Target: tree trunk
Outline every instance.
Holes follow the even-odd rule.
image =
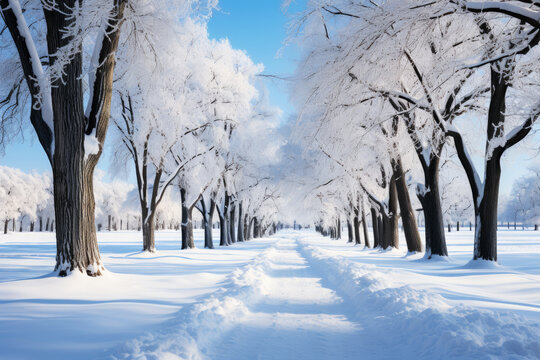
[[[112,229],[112,216],[110,215],[108,215],[108,231],[111,231]]]
[[[43,230],[43,217],[41,216],[39,216],[39,231],[42,232]]]
[[[4,234],[7,234],[8,230],[8,228],[9,220],[4,220]]]
[[[53,168],[55,219],[51,225],[52,232],[56,223],[57,253],[55,270],[58,271],[59,276],[65,276],[70,272],[76,269],[90,276],[100,276],[105,269],[101,262],[97,241],[95,225],[95,205],[93,187],[93,168],[82,169],[84,161],[82,144],[77,145],[72,133],[61,140],[62,146],[57,140],[54,155],[55,162]],[[55,125],[67,128],[56,132],[61,133],[75,132],[76,125],[68,125],[69,121],[56,122]],[[83,135],[78,140],[82,142]]]
[[[216,205],[214,200],[212,198],[210,201],[210,209],[206,210],[203,199],[201,199],[201,201],[203,205],[203,211],[205,211],[207,215],[202,218],[206,220],[204,229],[205,231],[205,248],[214,249],[212,233],[213,217],[213,216],[215,208]]]
[[[359,229],[359,225],[358,210],[355,210],[355,215],[353,219],[353,222],[354,236],[356,246],[361,244],[361,241]]]
[[[258,220],[257,217],[254,217],[253,220],[254,225],[253,228],[253,237],[256,238],[260,238],[261,234],[260,233],[260,225]]]
[[[337,239],[341,239],[341,220],[342,219],[338,218],[337,223],[337,233],[336,235]]]
[[[47,218],[45,230],[48,231],[49,231],[49,228],[50,218]]]
[[[394,174],[393,174],[390,180],[389,187],[389,202],[388,207],[389,213],[383,215],[385,222],[384,228],[385,238],[385,243],[386,247],[390,247],[399,248],[399,231],[398,225],[399,221],[398,210],[398,204],[396,182],[396,178]]]
[[[238,211],[238,226],[237,233],[238,231],[237,237],[237,241],[239,242],[243,242],[244,240],[244,230],[243,232],[244,224],[243,205],[242,201],[239,202]]]
[[[396,180],[396,186],[399,203],[401,219],[405,235],[408,251],[409,252],[422,252],[422,246],[413,208],[412,207],[408,189],[400,158],[397,158],[394,164],[394,173]]]
[[[181,196],[182,212],[181,235],[182,241],[181,250],[192,248],[194,248],[193,230],[192,215],[193,206],[188,207],[186,201],[186,193],[185,189],[181,188],[180,192]]]
[[[34,229],[35,223],[36,222],[32,221],[30,223],[30,232],[34,232]]]
[[[228,246],[227,238],[228,226],[227,226],[225,217],[221,214],[219,214],[219,218],[220,238],[220,246]]]
[[[486,174],[483,195],[476,216],[476,223],[474,259],[482,259],[486,260],[497,261],[497,212],[499,193],[499,188],[501,171],[499,157],[493,154],[492,158],[486,161]]]
[[[379,221],[377,211],[376,209],[372,207],[370,211],[371,211],[372,223],[372,228],[374,240],[374,248],[376,248],[380,246],[379,239],[380,241],[379,234]]]
[[[425,172],[425,187],[427,190],[423,193],[417,191],[417,195],[422,205],[425,222],[425,238],[426,256],[429,260],[433,255],[444,256],[448,256],[447,248],[444,229],[444,223],[439,192],[439,158],[432,158],[427,172]]]
[[[249,216],[250,215],[246,214],[244,216],[244,240],[247,241],[251,239],[249,223]]]
[[[349,219],[347,219],[348,238],[348,243],[352,243],[353,241],[353,227]]]
[[[155,252],[155,221],[154,216],[147,217],[146,213],[143,218],[147,219],[142,227],[143,237],[143,251],[153,253],[151,252]]]
[[[365,215],[365,213],[362,208],[362,222],[364,237],[365,243],[365,247],[370,247],[369,236],[368,232],[367,223]]]
[[[234,203],[232,203],[230,207],[230,211],[229,222],[230,230],[229,228],[230,239],[232,243],[236,243],[236,231],[235,224],[236,218],[235,220],[236,211],[236,207]]]
[[[500,160],[505,149],[489,143],[494,139],[504,136],[504,129],[506,110],[506,95],[508,88],[507,75],[500,73],[496,66],[491,66],[491,95],[488,113],[487,139],[485,160],[484,183],[481,190],[478,194],[481,200],[478,204],[478,199],[474,199],[477,206],[475,209],[476,226],[474,246],[474,259],[481,259],[493,261],[497,261],[497,216],[500,180],[501,172]],[[502,60],[499,64],[504,69],[505,65],[513,65],[506,62],[511,60]],[[488,151],[490,147],[494,148],[489,155]]]

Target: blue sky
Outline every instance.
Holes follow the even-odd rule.
[[[287,35],[286,27],[289,20],[288,14],[283,12],[281,5],[283,0],[220,0],[220,9],[214,13],[209,25],[210,36],[214,38],[228,38],[234,48],[245,50],[255,63],[263,63],[265,67],[264,73],[284,77],[291,75],[294,71],[298,55],[294,47],[287,47],[283,49],[283,42]],[[25,171],[36,170],[40,172],[48,171],[50,167],[46,158],[33,132],[27,132],[23,142],[17,141],[7,146],[5,155],[0,158],[0,165],[5,165],[20,168]],[[527,166],[530,162],[531,153],[514,149],[510,151],[503,163],[503,176],[501,180],[501,193],[509,193],[513,182],[517,178],[525,174]],[[275,80],[266,80],[271,103],[279,107],[284,111],[283,116],[285,120],[295,111],[288,101],[287,85],[285,81]],[[292,13],[301,8],[305,0],[296,0],[287,13]],[[109,167],[109,159],[106,153],[98,166],[106,171]]]

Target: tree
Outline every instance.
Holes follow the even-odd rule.
[[[97,244],[94,221],[93,173],[100,156],[108,125],[112,92],[112,83],[115,60],[114,54],[118,46],[126,1],[120,0],[106,1],[63,1],[52,3],[42,3],[42,14],[21,6],[18,0],[4,0],[0,2],[2,17],[10,33],[20,61],[20,65],[31,99],[30,121],[51,164],[53,173],[57,245],[56,270],[61,277],[76,269],[92,276],[100,275],[103,269]],[[83,64],[84,58],[83,41],[94,38],[94,49],[89,74],[89,92],[86,97],[83,90]],[[30,17],[34,32],[46,33],[47,51],[45,55],[48,67],[44,67],[25,15]],[[83,103],[85,97],[89,100],[86,109]]]

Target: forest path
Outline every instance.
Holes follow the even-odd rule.
[[[249,311],[236,322],[207,352],[209,358],[216,359],[332,359],[337,357],[341,359],[357,359],[361,351],[361,342],[359,336],[362,326],[351,320],[353,310],[348,307],[347,302],[337,290],[333,288],[302,253],[302,247],[298,241],[301,236],[279,236],[273,248],[266,256],[265,276],[259,281],[257,301],[246,304]]]

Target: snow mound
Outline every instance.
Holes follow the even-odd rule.
[[[464,269],[495,269],[500,270],[504,268],[501,265],[494,261],[491,261],[480,259],[473,260],[475,259],[472,260],[462,267]]]
[[[357,321],[363,324],[370,333],[381,341],[371,350],[376,352],[386,348],[387,354],[402,354],[403,358],[430,359],[434,358],[434,354],[446,359],[531,359],[540,358],[540,326],[529,323],[522,317],[514,314],[474,309],[461,305],[455,306],[440,295],[430,291],[414,289],[409,286],[398,286],[394,280],[398,274],[388,270],[381,270],[372,265],[357,264],[347,260],[340,256],[332,256],[329,252],[300,241],[302,254],[315,266],[319,267],[328,274],[328,281],[337,289],[346,295],[355,310]]]

